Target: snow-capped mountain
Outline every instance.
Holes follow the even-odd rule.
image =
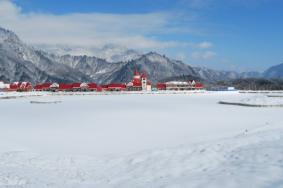
[[[33,83],[44,82],[50,81],[51,82],[55,81],[68,82],[88,80],[92,80],[88,76],[68,66],[50,59],[44,52],[36,50],[22,42],[17,36],[16,34],[6,29],[0,28],[0,79],[7,82],[18,81],[28,81]]]
[[[187,64],[182,63],[181,61],[173,60],[165,56],[154,52],[150,52],[141,56],[141,57],[135,60],[133,60],[127,63],[118,71],[114,73],[111,79],[115,82],[124,82],[128,80],[132,77],[134,70],[138,70],[141,72],[143,72],[148,75],[148,76],[152,82],[156,82],[160,80],[162,80],[169,77],[185,75],[192,75],[196,76],[196,74],[192,67]]]
[[[92,47],[78,46],[72,45],[74,46],[66,45],[45,45],[41,44],[43,45],[36,45],[35,47],[42,50],[46,51],[46,52],[62,56],[62,55],[83,56],[94,56],[107,61],[111,63],[122,62],[130,61],[138,58],[142,55],[140,53],[134,50],[126,48],[126,47],[115,45],[112,44],[106,45],[100,48],[98,47]]]
[[[131,80],[134,71],[137,70],[146,74],[147,74],[151,81],[156,82],[160,80],[168,77],[184,75],[196,75],[193,69],[188,65],[176,60],[172,60],[165,56],[154,52],[152,52],[143,55],[139,58],[131,61],[126,62],[110,63],[105,60],[96,57],[82,56],[75,56],[67,55],[61,56],[50,54],[45,53],[49,58],[68,66],[81,72],[92,78],[95,82],[100,83],[122,82],[127,82]]]
[[[94,81],[100,84],[104,83],[108,81],[112,81],[112,75],[116,72],[120,70],[127,62],[110,63],[103,59],[98,58],[93,56],[85,56],[87,55],[81,56],[76,56],[66,55],[60,56],[52,54],[45,54],[49,56],[49,58],[61,63],[62,64],[70,67],[83,73]]]

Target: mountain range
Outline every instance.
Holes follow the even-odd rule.
[[[102,47],[91,47],[71,45],[61,45],[57,44],[57,45],[38,44],[33,46],[37,48],[48,52],[54,54],[62,56],[68,54],[74,56],[79,56],[83,55],[90,56],[94,56],[101,59],[105,59],[106,61],[111,63],[115,63],[123,61],[124,62],[139,58],[142,55],[139,52],[125,47],[112,44],[109,44]]]
[[[52,48],[49,46],[37,46],[33,47],[24,43],[14,32],[4,29],[0,27],[0,80],[7,82],[20,81],[28,81],[33,83],[52,82],[64,82],[68,83],[75,82],[96,82],[100,84],[115,83],[124,83],[130,81],[135,70],[146,73],[150,80],[154,83],[159,81],[166,80],[190,77],[208,82],[214,82],[222,80],[228,80],[232,79],[256,77],[279,78],[283,78],[283,64],[272,67],[263,73],[253,72],[239,73],[231,71],[219,71],[210,69],[203,67],[193,67],[180,61],[168,58],[164,55],[159,54],[155,52],[150,52],[145,54],[141,54],[135,51],[111,45],[106,46],[100,49],[95,48],[89,49],[91,55],[74,55],[75,51],[83,51],[79,47],[75,49],[59,46]],[[73,53],[68,55],[68,51]]]

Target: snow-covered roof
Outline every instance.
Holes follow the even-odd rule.
[[[167,84],[170,85],[170,84],[175,85],[188,85],[188,82],[174,81],[170,81],[165,83],[167,86]]]
[[[86,83],[82,83],[81,82],[80,87],[85,87],[83,88],[88,87],[88,84]]]
[[[129,82],[127,85],[128,87],[132,87],[133,86],[133,82]]]
[[[58,83],[54,83],[49,87],[54,88],[58,88],[59,86],[59,84]]]
[[[0,80],[0,89],[5,89],[6,88],[4,82],[1,82]]]

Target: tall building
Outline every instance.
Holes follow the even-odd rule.
[[[150,82],[145,74],[141,74],[137,71],[135,71],[134,74],[132,81],[127,84],[127,90],[132,91],[151,91],[151,82]]]

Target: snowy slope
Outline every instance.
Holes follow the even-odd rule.
[[[67,187],[126,187],[130,188],[135,187],[202,187],[229,187],[233,188],[244,187],[258,188],[265,187],[265,188],[282,187],[283,183],[282,179],[283,173],[283,142],[282,138],[283,134],[282,126],[277,130],[266,131],[261,130],[250,133],[243,133],[228,139],[217,140],[213,142],[191,145],[185,145],[177,147],[158,150],[150,150],[122,157],[99,159],[94,157],[41,155],[34,153],[19,151],[0,153],[0,186],[41,187],[54,187],[58,188]]]

